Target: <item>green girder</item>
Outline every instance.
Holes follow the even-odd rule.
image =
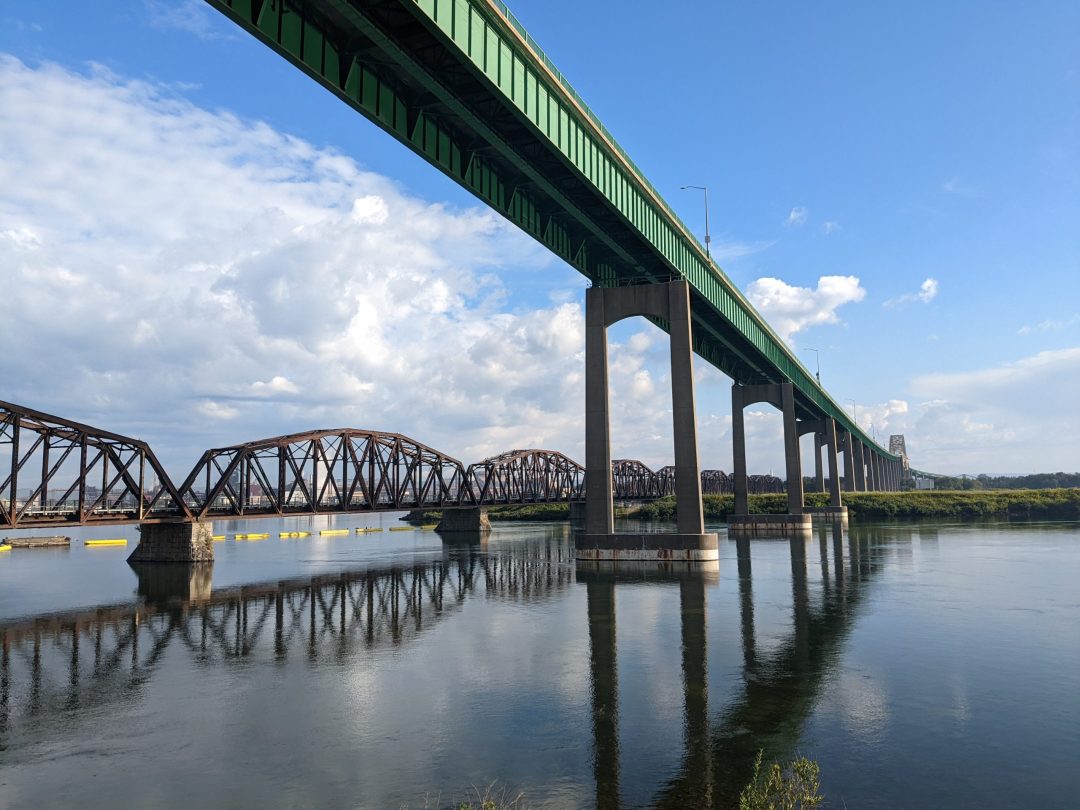
[[[608,286],[685,278],[690,282],[694,351],[741,384],[792,381],[800,414],[808,419],[827,415],[880,456],[897,460],[863,431],[824,390],[718,266],[510,12],[498,0],[206,0],[216,8],[547,247],[597,285]]]

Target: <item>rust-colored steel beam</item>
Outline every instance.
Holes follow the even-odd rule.
[[[0,400],[0,455],[8,455],[7,476],[0,481],[0,527],[12,529],[71,524],[98,524],[144,522],[185,521],[194,518],[146,442]]]

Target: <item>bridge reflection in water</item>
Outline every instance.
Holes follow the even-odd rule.
[[[751,777],[758,750],[764,750],[765,761],[794,757],[801,731],[821,692],[828,666],[854,624],[863,590],[879,568],[870,548],[885,539],[879,534],[864,531],[852,536],[845,554],[845,536],[839,523],[817,527],[821,574],[820,598],[812,601],[808,584],[805,534],[791,539],[792,632],[765,656],[757,652],[751,570],[751,542],[747,537],[736,540],[743,675],[741,692],[710,715],[708,701],[706,595],[718,572],[704,568],[635,568],[578,564],[577,579],[587,584],[592,695],[595,806],[602,809],[627,806],[620,796],[619,693],[616,660],[616,593],[620,584],[640,584],[641,580],[677,585],[679,591],[684,709],[682,762],[676,775],[660,788],[649,805],[670,808],[738,806],[738,794]]]
[[[439,560],[227,589],[213,589],[209,568],[160,566],[137,569],[141,603],[25,619],[0,626],[0,752],[33,728],[63,740],[66,718],[89,711],[104,718],[114,701],[137,701],[171,649],[184,652],[200,667],[280,665],[291,659],[345,662],[376,648],[408,645],[477,596],[526,603],[566,597],[576,584],[585,586],[587,604],[593,776],[597,808],[621,807],[616,605],[619,588],[627,584],[678,587],[683,681],[683,758],[649,803],[658,807],[732,806],[750,776],[757,751],[763,747],[766,757],[792,757],[804,726],[822,690],[824,677],[855,621],[864,590],[879,568],[872,548],[888,540],[862,530],[848,540],[838,526],[818,529],[819,560],[808,559],[805,536],[790,541],[792,621],[782,641],[761,652],[755,630],[751,540],[737,542],[738,602],[743,678],[736,694],[710,709],[707,663],[709,633],[707,596],[719,580],[720,569],[658,564],[573,564],[573,547],[557,537],[489,549],[478,543],[449,547]],[[821,566],[820,587],[808,588],[807,567]]]

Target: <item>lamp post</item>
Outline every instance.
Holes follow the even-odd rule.
[[[711,237],[709,231],[708,198],[707,187],[692,185],[681,186],[681,190],[695,189],[703,191],[704,195],[705,221],[705,247],[707,256],[711,259],[710,248]]]
[[[814,348],[806,347],[805,351],[811,351],[815,353],[816,371],[815,376],[820,387],[821,382],[820,375],[820,363],[819,350]]]
[[[855,400],[849,397],[846,401],[851,403],[853,407],[853,417],[857,427],[858,426],[857,407]]]

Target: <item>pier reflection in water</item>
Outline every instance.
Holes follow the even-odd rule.
[[[822,760],[825,788],[838,775],[838,799],[862,806],[903,804],[910,771],[932,772],[951,756],[970,766],[976,783],[933,794],[957,806],[974,806],[1002,788],[1003,776],[963,760],[965,726],[890,705],[889,734],[907,747],[896,749],[861,697],[945,705],[959,682],[973,695],[989,671],[958,663],[951,635],[935,642],[925,616],[956,596],[954,584],[966,565],[939,562],[952,546],[935,528],[846,530],[825,524],[811,537],[725,541],[720,566],[575,564],[567,531],[548,527],[499,532],[491,543],[464,543],[412,561],[263,584],[215,588],[212,568],[137,568],[139,602],[0,623],[0,804],[64,807],[293,805],[420,806],[433,794],[455,799],[465,787],[500,779],[537,806],[731,807],[749,778],[759,748],[769,760],[808,754]],[[1052,742],[1028,767],[1062,796],[1075,784],[1057,764],[1076,732],[1063,698],[1075,650],[1064,642],[1059,666],[1030,688],[1047,691],[1062,718],[1042,714],[1037,730]],[[909,656],[915,644],[940,668],[935,678],[899,674],[894,648]],[[998,699],[992,715],[1015,735],[1034,734],[1026,712]],[[1067,641],[1067,598],[1038,620]],[[920,615],[931,573],[940,573],[936,601]],[[882,779],[882,769],[895,758],[907,763]],[[932,734],[944,728],[959,736],[935,743]],[[917,596],[906,586],[923,575]],[[1010,600],[999,585],[992,598]]]
[[[684,708],[682,761],[676,774],[660,787],[649,806],[665,807],[737,807],[739,790],[749,781],[758,751],[764,749],[767,759],[794,757],[802,726],[811,711],[831,660],[857,612],[861,587],[872,577],[875,567],[870,554],[871,536],[860,538],[845,561],[843,528],[838,524],[819,527],[821,599],[812,605],[807,580],[806,536],[789,538],[792,592],[791,636],[766,656],[756,654],[750,546],[755,542],[744,538],[736,540],[740,622],[744,676],[743,692],[709,715],[707,661],[707,593],[719,576],[717,566],[578,564],[577,579],[587,585],[589,618],[596,808],[617,808],[633,804],[620,794],[619,698],[616,650],[616,597],[619,586],[647,582],[676,585],[679,597]]]

